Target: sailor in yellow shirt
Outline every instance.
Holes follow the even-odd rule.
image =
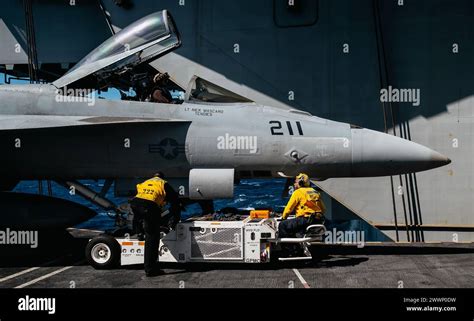
[[[143,228],[145,232],[145,244],[144,263],[145,271],[147,276],[155,276],[163,273],[159,268],[158,262],[159,256],[160,230],[162,221],[161,214],[166,203],[170,203],[171,223],[169,224],[173,229],[180,219],[181,206],[178,195],[169,184],[165,181],[163,173],[157,173],[151,178],[142,183],[137,184],[137,193],[130,203],[134,216],[138,222],[143,219]]]
[[[324,224],[324,218],[325,206],[320,198],[320,194],[311,187],[308,175],[301,173],[295,178],[294,191],[284,210],[281,221],[278,228],[280,238],[294,237],[299,233],[303,233],[308,226],[312,224]],[[288,220],[287,217],[294,211],[296,218]]]

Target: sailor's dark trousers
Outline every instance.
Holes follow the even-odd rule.
[[[151,273],[159,269],[159,257],[160,231],[161,208],[154,202],[138,198],[134,198],[130,203],[134,215],[136,215],[138,220],[144,219],[145,243],[144,263],[145,273]]]

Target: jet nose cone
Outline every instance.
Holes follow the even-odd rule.
[[[352,129],[353,146],[352,155],[352,170],[354,176],[384,176],[402,174],[427,170],[446,165],[451,162],[449,158],[427,147],[405,139],[375,131],[364,129]]]
[[[434,164],[438,164],[440,165],[435,167],[437,167],[446,165],[451,163],[451,161],[449,158],[442,154],[438,152],[432,150],[432,155],[431,160]]]

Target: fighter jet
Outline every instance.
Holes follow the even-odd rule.
[[[168,180],[176,186],[181,197],[193,200],[211,200],[219,198],[232,198],[234,184],[241,178],[291,177],[302,171],[315,178],[387,176],[427,170],[448,164],[450,160],[445,156],[422,145],[390,135],[349,124],[321,118],[299,110],[259,105],[201,77],[193,77],[185,91],[184,100],[172,95],[179,89],[168,76],[153,69],[147,64],[181,46],[181,37],[170,13],[165,10],[148,15],[118,32],[94,50],[63,76],[50,84],[0,85],[0,141],[2,148],[0,172],[2,191],[10,190],[20,180],[54,180],[107,207],[113,207],[107,200],[77,183],[78,179],[105,179],[109,182],[115,182],[115,189],[134,191],[136,180],[148,177],[158,171],[164,172]],[[104,91],[111,88],[119,89],[122,95],[122,100],[99,99],[90,93],[96,90]],[[33,205],[23,199],[17,202],[10,202],[12,208]],[[52,201],[50,207],[53,212],[55,205]]]

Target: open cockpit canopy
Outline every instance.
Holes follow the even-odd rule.
[[[172,17],[166,9],[149,15],[136,21],[109,38],[80,61],[67,73],[52,84],[59,88],[66,86],[89,76],[93,75],[100,81],[105,81],[110,77],[114,75],[119,75],[137,66],[151,61],[173,50],[181,45],[180,35]]]

